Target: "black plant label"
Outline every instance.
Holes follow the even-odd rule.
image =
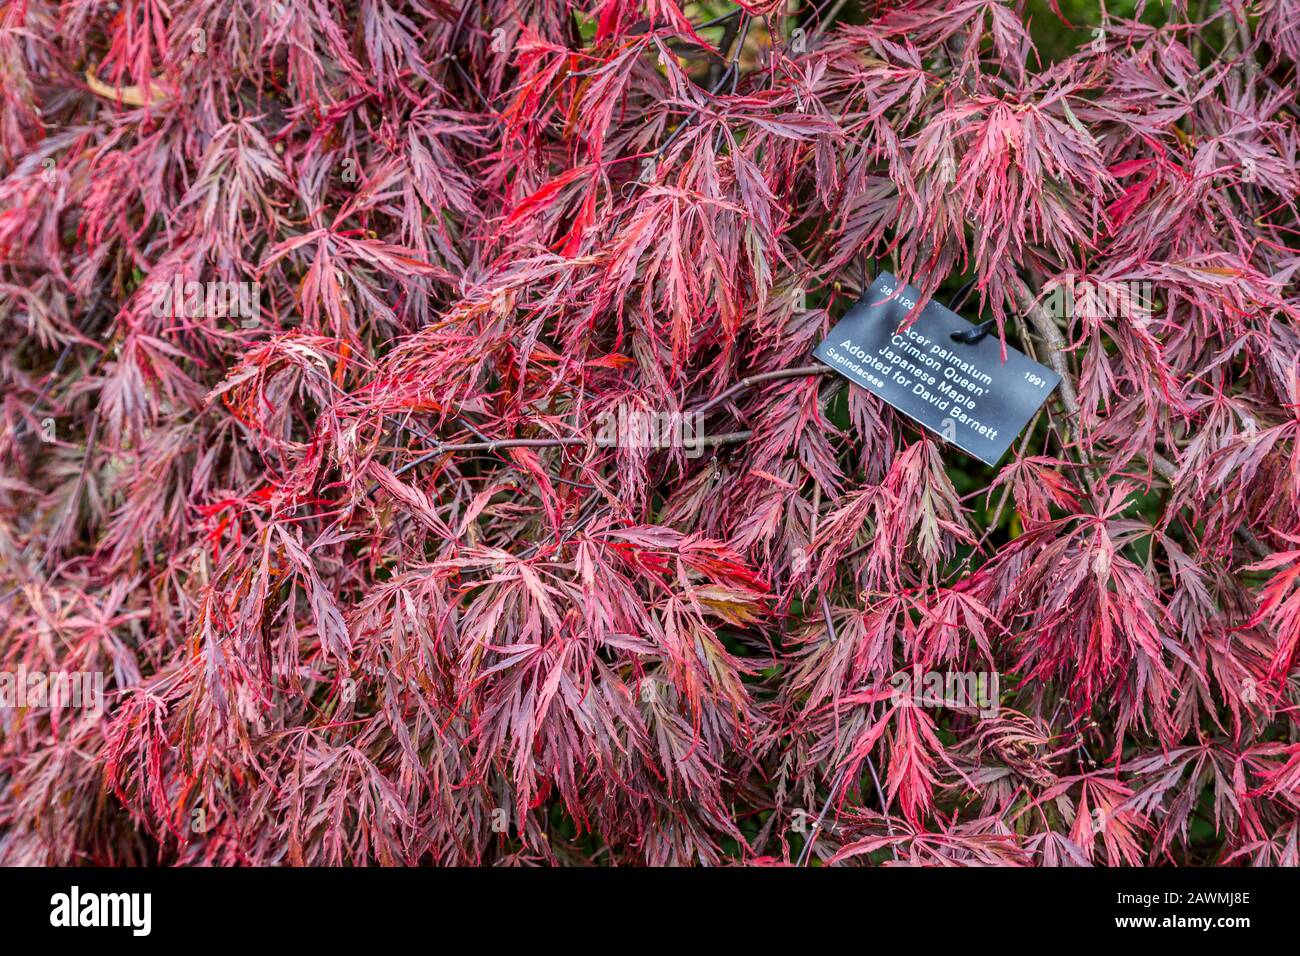
[[[1059,375],[1008,346],[1005,362],[996,334],[972,343],[952,338],[975,327],[944,306],[931,300],[909,328],[899,329],[920,294],[912,285],[902,285],[889,273],[882,273],[813,353],[817,358],[852,382],[861,385],[926,428],[989,465],[995,465],[1060,381]]]

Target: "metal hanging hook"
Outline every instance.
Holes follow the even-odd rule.
[[[949,338],[968,344],[976,344],[990,334],[996,324],[996,319],[990,319],[976,325],[969,329],[952,332]]]
[[[969,329],[952,332],[949,338],[968,344],[974,344],[984,339],[996,325],[996,320],[991,319],[976,325]],[[977,280],[973,276],[958,292],[950,302],[949,308],[956,314],[964,303],[966,298],[975,285]]]

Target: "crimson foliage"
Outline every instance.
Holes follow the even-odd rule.
[[[1036,48],[1025,4],[992,0],[833,5],[612,0],[124,0],[10,1],[0,12],[0,297],[4,431],[0,432],[1,653],[5,672],[106,673],[104,714],[30,702],[0,710],[0,861],[69,863],[684,863],[821,861],[1015,864],[1300,863],[1300,587],[1300,300],[1296,296],[1296,86],[1300,14],[1296,0],[1164,5],[1082,26],[1040,10],[1032,29],[1066,44],[1054,59]],[[1065,379],[998,469],[984,468],[808,358],[870,274],[885,268],[944,300],[973,280],[964,308]],[[992,704],[919,702],[897,691],[898,675],[997,674]],[[703,424],[703,446],[657,448],[600,428],[630,411]],[[1060,287],[1108,292],[1065,312],[1048,304]]]

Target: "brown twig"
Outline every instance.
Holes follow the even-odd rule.
[[[809,365],[790,369],[786,369],[752,375],[738,381],[714,398],[690,410],[691,414],[706,414],[736,395],[758,384],[769,381],[803,376],[831,374],[833,370],[823,365]]]
[[[1017,278],[1013,283],[1017,301],[1045,345],[1050,366],[1061,378],[1059,389],[1062,402],[1071,421],[1077,417],[1080,409],[1072,375],[1066,355],[1066,343],[1053,318],[1047,312],[1023,280]],[[1069,430],[1074,430],[1071,423]]]

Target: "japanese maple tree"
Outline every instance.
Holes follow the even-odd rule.
[[[988,0],[905,2],[605,0],[8,0],[0,20],[0,670],[105,675],[103,715],[39,702],[0,708],[0,862],[131,864],[697,864],[773,862],[1059,865],[1300,864],[1300,327],[1296,88],[1300,19],[1297,0],[1056,5]],[[998,467],[987,467],[810,358],[833,324],[883,270],[941,301],[1063,377]],[[898,691],[900,676],[996,674],[991,707],[919,703]],[[695,442],[629,440],[620,421],[699,422]]]

